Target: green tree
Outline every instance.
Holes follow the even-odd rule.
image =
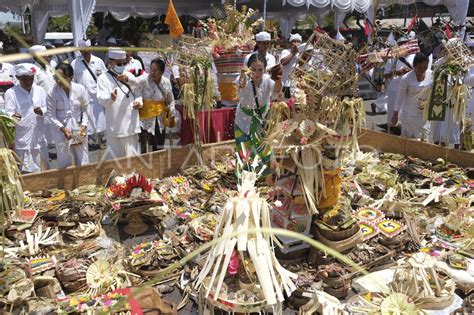
[[[55,17],[51,17],[48,22],[48,31],[51,32],[70,32],[72,31],[71,26],[71,21],[69,15],[62,15],[64,16]]]

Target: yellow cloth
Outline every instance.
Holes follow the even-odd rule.
[[[339,169],[332,171],[323,171],[325,183],[326,198],[322,198],[316,208],[322,209],[331,207],[337,204],[341,191],[341,183],[342,181],[340,175],[339,176],[341,170]]]
[[[233,83],[219,83],[218,85],[220,94],[221,96],[221,100],[230,101],[234,101],[238,100],[238,94],[237,96],[238,89],[237,84]]]
[[[170,35],[175,38],[179,38],[184,32],[184,30],[174,7],[172,0],[170,0],[165,20],[165,24],[169,25],[170,27]]]
[[[144,99],[143,102],[143,106],[140,110],[139,108],[139,113],[140,119],[147,119],[160,116],[169,111],[164,101],[156,101],[148,99]]]
[[[148,99],[143,99],[143,107],[139,111],[139,115],[141,120],[146,119],[157,117],[163,115],[163,122],[166,127],[173,128],[176,123],[175,118],[171,114],[170,110],[167,107],[164,101],[156,101]]]

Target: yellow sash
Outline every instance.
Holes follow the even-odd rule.
[[[164,101],[156,101],[148,99],[143,99],[143,107],[139,111],[139,115],[141,120],[162,116],[163,114],[163,121],[166,127],[170,127],[171,128],[175,126],[175,118],[171,116],[170,110],[166,105]]]
[[[143,102],[143,106],[139,111],[139,115],[141,120],[147,119],[160,116],[169,111],[164,101],[156,101],[148,99],[144,99]]]
[[[220,83],[218,84],[219,88],[219,91],[221,95],[221,99],[223,100],[230,101],[234,101],[238,100],[238,93],[237,95],[238,89],[237,84],[233,83]]]

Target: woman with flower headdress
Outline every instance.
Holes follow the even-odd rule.
[[[235,138],[238,154],[244,162],[248,161],[251,163],[258,156],[262,164],[266,164],[270,162],[272,157],[272,151],[270,147],[264,143],[266,118],[269,109],[272,96],[276,97],[282,88],[281,76],[277,75],[271,76],[265,74],[266,64],[256,54],[251,56],[247,64],[251,71],[249,81],[246,74],[242,73],[239,84],[239,95],[240,103],[237,108],[235,122]]]

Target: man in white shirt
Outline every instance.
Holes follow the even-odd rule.
[[[394,59],[390,59],[386,62],[384,72],[384,77],[386,81],[387,107],[387,122],[388,126],[390,126],[397,96],[399,88],[400,81],[402,76],[412,70],[412,65],[415,55],[414,53],[403,58]],[[410,33],[404,36],[398,40],[398,45],[401,45],[411,40],[416,39],[416,34],[412,30]],[[429,58],[428,70],[430,70],[432,65],[432,55],[430,55]]]
[[[50,56],[43,56],[40,58],[34,55],[43,52],[47,50],[45,46],[41,45],[34,45],[28,49],[28,53],[33,54],[34,65],[37,71],[35,77],[35,84],[43,88],[46,92],[50,90],[55,84],[54,77],[54,71],[50,65],[49,62],[51,58]]]
[[[244,60],[244,66],[247,66],[248,62],[250,58],[253,54],[258,54],[260,60],[266,60],[266,69],[268,70],[276,65],[276,61],[275,57],[268,52],[271,42],[271,35],[267,32],[264,31],[259,33],[255,36],[256,40],[256,45],[257,49],[253,52],[247,55]]]
[[[41,87],[46,93],[55,85],[54,76],[54,70],[50,64],[51,56],[36,57],[35,54],[43,52],[47,50],[45,46],[41,45],[34,45],[28,49],[30,54],[33,54],[34,66],[36,67],[35,84]],[[52,136],[51,127],[47,118],[45,121],[44,131],[47,143],[50,147],[55,143]]]
[[[20,158],[22,163],[20,170],[23,173],[37,172],[41,170],[41,161],[43,161],[45,168],[49,169],[49,161],[45,133],[44,116],[46,112],[46,92],[40,87],[34,84],[34,77],[37,72],[35,65],[23,63],[15,66],[15,75],[19,82],[19,84],[8,90],[5,94],[5,106],[7,115],[13,117],[17,122],[15,126],[16,132],[14,146],[15,151]]]
[[[110,70],[100,75],[97,80],[97,98],[99,102],[105,109],[107,143],[106,158],[110,159],[128,156],[139,155],[139,142],[138,140],[140,131],[139,110],[143,105],[141,94],[137,91],[132,91],[128,84],[121,81],[128,81],[124,78],[133,78],[132,74],[125,72],[126,59],[126,55],[125,51],[116,49],[110,49],[108,53]]]
[[[88,132],[91,142],[100,142],[95,144],[101,144],[101,134],[105,132],[106,126],[104,107],[98,102],[97,95],[97,78],[102,74],[107,72],[104,62],[99,58],[91,54],[91,51],[85,50],[80,50],[80,55],[71,64],[74,71],[74,82],[78,83],[84,86],[88,93],[89,97],[89,107],[88,116],[89,120],[88,127]],[[90,47],[91,45],[90,40],[80,40],[78,44],[79,47]]]
[[[283,91],[286,99],[290,98],[292,93],[290,92],[291,82],[289,76],[295,65],[298,57],[298,48],[302,41],[302,38],[300,34],[290,34],[289,41],[290,45],[288,49],[283,50],[281,54],[282,76]]]

